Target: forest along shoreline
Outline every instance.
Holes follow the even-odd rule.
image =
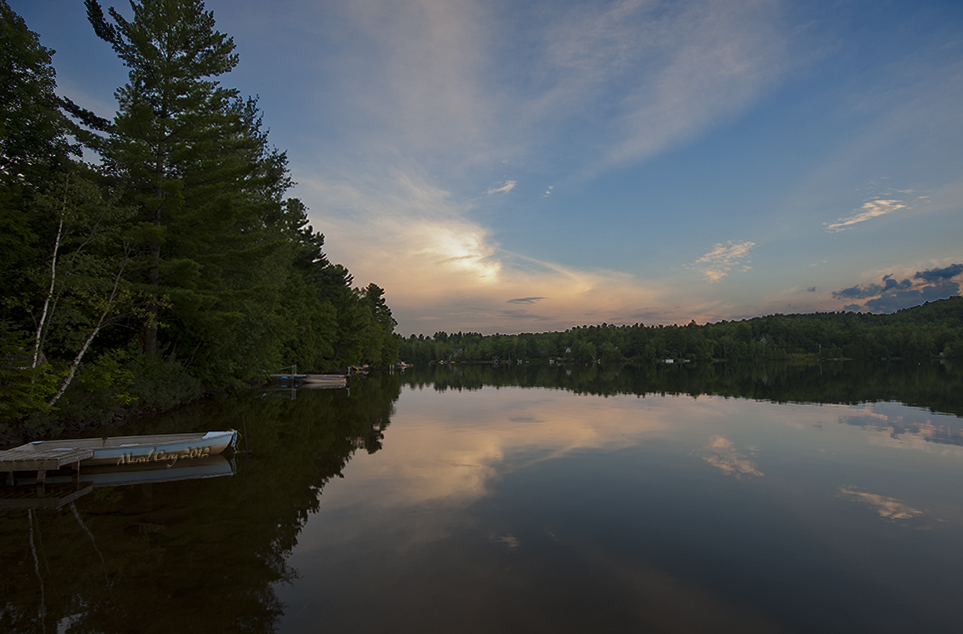
[[[402,359],[415,364],[434,362],[511,362],[521,360],[538,360],[567,363],[628,362],[641,365],[671,361],[715,361],[830,360],[963,359],[963,297],[956,296],[887,314],[858,313],[847,311],[800,314],[779,314],[736,321],[727,321],[698,325],[693,321],[684,326],[672,325],[606,324],[578,326],[562,332],[483,335],[479,333],[456,333],[436,332],[433,336],[413,335],[403,340],[398,348]]]
[[[112,426],[124,417],[174,408],[211,392],[241,387],[293,363],[305,371],[324,372],[361,364],[388,365],[397,362],[396,324],[379,285],[355,286],[349,270],[325,257],[323,235],[309,224],[306,205],[286,194],[292,185],[286,154],[270,145],[258,102],[219,80],[239,63],[232,38],[216,29],[214,17],[199,0],[133,2],[131,17],[86,0],[89,27],[129,70],[127,83],[116,90],[116,115],[109,120],[57,94],[53,53],[4,0],[0,0],[0,21],[5,89],[0,96],[0,274],[0,386],[0,439],[51,438],[67,431]]]

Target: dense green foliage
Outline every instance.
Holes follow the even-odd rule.
[[[766,360],[800,358],[823,359],[846,358],[854,359],[963,357],[963,297],[958,296],[885,315],[843,312],[765,316],[748,320],[699,325],[693,322],[685,326],[602,325],[577,327],[564,332],[485,336],[475,333],[436,333],[431,337],[413,336],[401,341],[400,354],[405,361],[418,364],[434,361],[489,362],[496,358],[501,362],[542,359],[582,363],[629,362],[646,364],[664,360]]]
[[[51,424],[50,408],[75,418],[84,412],[122,407],[166,407],[199,394],[202,387],[231,386],[292,364],[306,371],[325,371],[365,363],[386,365],[396,360],[398,341],[392,334],[395,323],[377,285],[355,288],[349,271],[325,258],[323,236],[309,225],[306,206],[285,194],[292,186],[285,154],[269,144],[257,104],[217,81],[239,63],[231,38],[216,31],[213,17],[200,0],[143,0],[131,3],[132,18],[85,0],[93,31],[112,47],[129,72],[129,82],[116,91],[118,112],[109,122],[56,95],[52,53],[4,1],[0,0],[0,279],[4,405],[0,417],[8,423],[34,416],[32,425]],[[99,158],[95,164],[80,160],[83,148]]]

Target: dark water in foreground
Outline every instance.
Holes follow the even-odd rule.
[[[135,484],[95,483],[78,496],[49,486],[43,507],[0,493],[0,632],[816,632],[963,632],[963,378],[960,367],[892,364],[785,367],[662,367],[645,370],[457,367],[370,376],[346,390],[260,391],[214,399],[117,433],[150,433],[237,428],[245,433],[233,460],[195,468],[208,478]]]

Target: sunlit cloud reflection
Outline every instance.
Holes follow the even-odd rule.
[[[726,475],[742,478],[749,476],[763,476],[764,474],[757,468],[757,464],[746,455],[737,450],[735,446],[725,438],[720,436],[715,438],[706,450],[703,460]],[[754,452],[755,448],[750,447],[749,451]]]
[[[871,507],[883,518],[893,520],[909,519],[923,514],[923,512],[910,506],[901,500],[894,498],[862,491],[852,486],[845,486],[840,488],[840,495],[862,503]]]

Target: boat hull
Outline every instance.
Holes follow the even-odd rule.
[[[236,444],[238,433],[234,430],[227,431],[187,434],[169,434],[146,436],[134,436],[46,441],[38,441],[10,450],[15,452],[50,451],[77,449],[93,449],[93,456],[80,462],[81,466],[141,464],[152,463],[159,465],[172,466],[180,461],[197,459],[217,455]]]

